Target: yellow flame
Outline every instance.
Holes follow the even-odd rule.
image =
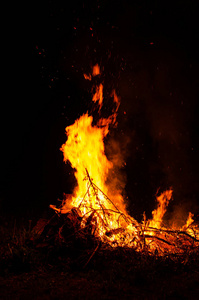
[[[141,225],[127,213],[121,192],[117,188],[107,184],[108,177],[113,166],[112,162],[107,159],[105,152],[104,139],[108,134],[110,125],[117,125],[116,121],[120,100],[115,91],[113,91],[112,97],[115,104],[111,115],[107,118],[100,118],[94,126],[93,117],[87,113],[84,114],[71,125],[66,128],[67,142],[60,147],[63,152],[65,162],[69,161],[75,172],[75,176],[77,181],[77,186],[73,192],[73,194],[63,201],[62,209],[58,209],[53,206],[50,206],[58,212],[66,213],[73,207],[78,209],[82,218],[82,226],[86,226],[89,221],[92,228],[91,232],[99,237],[102,241],[107,242],[113,246],[125,246],[138,248],[144,250],[146,246],[151,250],[156,251],[157,245],[152,238],[157,234],[158,241],[163,241],[165,237],[166,231],[157,233],[157,229],[163,230],[163,219],[169,202],[172,198],[173,189],[165,190],[161,195],[157,197],[157,207],[152,213],[153,219],[147,221],[145,214],[143,223]],[[95,89],[92,101],[98,102],[100,111],[103,104],[103,86],[101,82]],[[193,214],[190,213],[186,224],[182,229],[195,238],[197,229],[192,230],[188,228],[193,222]],[[84,75],[85,79],[91,80],[93,76],[100,75],[100,68],[98,64],[93,67],[92,75]],[[174,251],[172,236],[164,244],[168,251]]]
[[[87,189],[84,179],[85,177],[85,169],[87,169],[90,175],[99,188],[103,190],[106,194],[107,192],[106,181],[109,169],[112,168],[112,163],[106,158],[103,140],[108,133],[108,126],[101,128],[96,126],[92,126],[93,118],[87,114],[83,114],[73,125],[66,127],[66,133],[68,137],[67,142],[63,145],[61,149],[64,154],[64,161],[70,161],[71,165],[75,170],[75,175],[78,184],[74,194],[77,198],[80,197],[86,193]],[[74,205],[78,205],[78,203],[74,203],[76,198],[74,198],[73,203]]]

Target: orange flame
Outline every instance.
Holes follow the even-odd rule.
[[[108,134],[110,125],[116,126],[117,115],[120,104],[120,100],[115,91],[113,91],[112,95],[115,104],[111,115],[107,118],[102,118],[93,124],[93,117],[87,113],[83,115],[71,125],[66,128],[67,139],[66,143],[62,145],[61,150],[63,153],[65,162],[69,161],[75,172],[75,176],[77,181],[77,186],[73,192],[73,195],[64,201],[60,210],[54,206],[50,206],[58,212],[65,213],[73,207],[79,208],[82,218],[82,226],[86,226],[89,219],[93,227],[93,233],[103,241],[115,246],[124,246],[133,247],[145,251],[146,248],[152,251],[157,251],[157,244],[153,238],[155,237],[160,243],[159,247],[163,247],[161,243],[165,243],[163,249],[167,251],[173,252],[177,251],[174,243],[174,239],[162,224],[167,207],[172,197],[173,189],[167,190],[157,197],[157,207],[152,213],[153,219],[147,221],[145,216],[142,224],[140,224],[127,213],[121,191],[117,190],[117,187],[109,186],[107,182],[110,172],[113,167],[113,163],[107,159],[105,152],[104,139]],[[193,222],[193,214],[190,213],[186,225],[180,230],[185,230],[187,234],[196,239],[199,230],[195,226],[194,229],[188,228]],[[92,100],[99,103],[99,112],[103,104],[103,86],[101,82],[96,88]],[[91,80],[93,76],[100,75],[100,69],[99,65],[95,65],[92,71],[92,75],[84,75],[84,79]]]
[[[157,198],[158,205],[157,209],[156,209],[152,212],[153,218],[149,223],[149,226],[152,227],[160,228],[161,226],[162,220],[165,213],[170,200],[171,200],[173,191],[170,189],[165,191],[159,196]]]
[[[188,217],[186,224],[186,227],[189,227],[194,221],[193,216],[194,218],[194,213],[193,215],[190,211]]]
[[[100,85],[96,87],[96,91],[94,95],[93,96],[92,101],[96,103],[98,100],[99,104],[99,109],[101,110],[103,102],[103,86],[101,83]]]
[[[97,64],[94,66],[93,67],[92,75],[95,76],[100,75],[100,68],[98,64]]]
[[[86,80],[90,80],[90,82],[92,78],[90,74],[89,75],[85,74],[84,73],[84,77]]]
[[[182,228],[182,230],[188,230],[186,231],[190,232],[189,226],[194,222],[194,218],[193,220],[194,215],[195,214],[193,214],[190,212],[189,211],[188,217],[186,223]],[[192,235],[192,232],[191,233]]]
[[[87,80],[92,80],[92,75],[94,77],[101,74],[100,72],[100,68],[98,64],[97,64],[95,65],[94,65],[92,70],[92,74],[93,75],[89,74],[90,75],[84,74],[84,78]]]

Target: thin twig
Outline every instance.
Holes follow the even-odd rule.
[[[89,180],[91,187],[92,185],[93,191],[98,202],[101,208],[102,208],[103,214],[107,224],[108,224],[104,210],[103,206],[101,204],[100,200],[96,191],[95,185],[92,181],[89,174],[87,169],[85,169],[88,177],[88,181]],[[97,188],[98,190],[98,187]]]
[[[154,239],[152,238],[157,239],[169,245],[174,246],[176,246],[166,240],[162,238],[156,236],[146,235],[145,234],[145,238],[147,238]]]
[[[93,252],[86,263],[83,268],[85,268],[91,260],[94,255],[99,248],[101,244],[101,242],[99,242],[97,246],[94,250]]]

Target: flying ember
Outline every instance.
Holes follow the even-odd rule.
[[[61,146],[65,162],[69,162],[74,170],[74,173],[77,181],[77,185],[73,192],[73,196],[64,199],[61,208],[51,207],[61,214],[66,214],[75,209],[81,220],[81,227],[84,228],[89,225],[91,228],[91,234],[105,243],[113,247],[129,247],[133,248],[137,251],[147,251],[151,253],[157,253],[160,255],[164,255],[168,253],[182,253],[185,248],[193,249],[199,245],[199,231],[197,225],[194,224],[193,215],[190,213],[187,221],[182,228],[168,228],[163,223],[163,218],[170,200],[172,199],[172,189],[167,190],[157,197],[157,207],[152,213],[152,220],[146,220],[145,214],[142,222],[138,223],[126,210],[125,204],[120,190],[107,183],[111,181],[110,174],[114,167],[113,162],[108,159],[105,153],[104,138],[108,137],[110,124],[116,126],[117,115],[120,104],[120,100],[115,91],[112,92],[113,106],[112,113],[106,118],[101,118],[94,124],[93,117],[88,112],[75,121],[76,122],[66,128],[67,142]],[[98,108],[99,113],[102,108],[104,99],[103,94],[103,84],[102,82],[92,88],[93,93],[92,100]],[[84,79],[92,81],[93,77],[101,75],[99,65],[94,65],[91,75],[84,74]]]

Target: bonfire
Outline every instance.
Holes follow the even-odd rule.
[[[120,104],[120,100],[114,90],[110,96],[113,101],[113,109],[111,114],[106,118],[101,117],[95,123],[92,114],[87,113],[83,115],[71,125],[66,128],[67,142],[61,147],[64,157],[64,161],[70,163],[75,175],[77,181],[77,185],[72,195],[67,195],[59,208],[51,204],[51,206],[59,216],[64,215],[70,218],[76,228],[76,232],[85,231],[95,238],[101,243],[110,247],[121,247],[160,256],[171,255],[179,256],[185,253],[190,253],[197,250],[199,245],[199,227],[194,223],[193,214],[189,212],[187,220],[184,220],[184,225],[180,228],[173,226],[171,229],[164,225],[163,220],[168,205],[172,197],[173,192],[172,188],[165,191],[157,197],[157,207],[152,213],[152,220],[147,220],[144,213],[142,223],[137,222],[127,211],[121,190],[119,190],[110,177],[111,171],[114,167],[113,162],[109,160],[105,154],[104,138],[108,136],[110,126],[117,126],[117,115]],[[92,88],[93,95],[92,99],[98,110],[98,115],[101,116],[101,112],[103,104],[103,83],[101,79],[101,83]],[[91,81],[94,77],[98,76],[100,81],[101,74],[99,65],[95,65],[92,70],[92,74],[84,74],[84,78]],[[62,230],[60,230],[60,238],[62,234]]]

